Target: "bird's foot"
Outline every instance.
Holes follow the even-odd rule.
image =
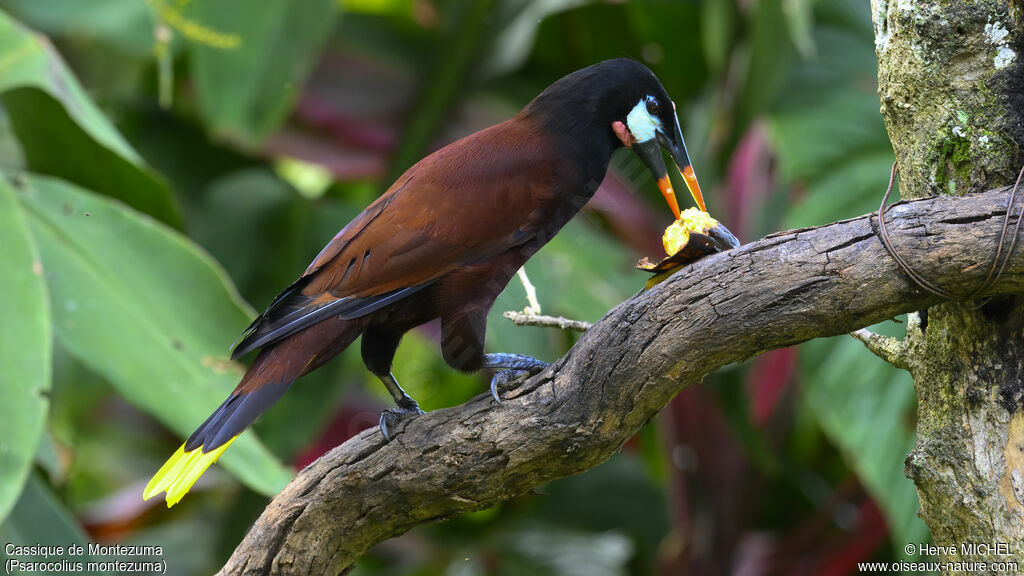
[[[490,382],[490,389],[492,396],[498,404],[502,403],[499,392],[510,387],[510,385],[521,377],[533,376],[548,367],[551,364],[526,355],[503,353],[485,354],[485,367],[497,370]]]
[[[381,415],[379,422],[380,429],[386,441],[390,443],[391,437],[389,430],[394,428],[402,420],[424,413],[415,401],[406,396],[407,401],[401,401],[396,408],[384,410]]]

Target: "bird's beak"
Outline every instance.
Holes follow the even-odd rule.
[[[666,136],[659,130],[656,137],[644,142],[634,143],[633,148],[647,166],[656,180],[659,188],[676,218],[680,218],[680,212],[677,201],[668,176],[661,150],[662,147],[671,155],[697,205],[702,211],[707,212],[700,188],[692,168],[686,149],[684,140],[677,120],[675,124],[675,133],[673,138]]]

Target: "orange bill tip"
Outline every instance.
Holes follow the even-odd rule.
[[[707,212],[703,197],[692,167],[692,166],[687,165],[680,171],[688,188],[697,205],[701,210],[703,212]]]
[[[680,218],[681,214],[675,194],[668,176],[667,175],[657,180],[657,184],[674,215],[677,221]]]

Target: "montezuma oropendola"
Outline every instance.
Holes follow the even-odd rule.
[[[654,74],[642,64],[624,58],[598,63],[570,74],[553,83],[511,119],[450,144],[418,162],[332,239],[297,281],[283,291],[244,333],[231,358],[261,350],[235,389],[155,475],[144,493],[146,499],[166,490],[168,506],[175,504],[242,431],[279,399],[297,378],[323,365],[362,335],[361,350],[365,366],[384,383],[398,407],[384,412],[379,423],[384,437],[401,416],[421,413],[417,403],[403,391],[391,373],[392,360],[404,332],[440,317],[442,329],[442,355],[449,365],[466,373],[489,367],[498,371],[491,381],[496,400],[497,382],[547,367],[547,363],[519,354],[484,354],[486,317],[494,302],[516,271],[582,208],[603,179],[613,152],[620,146],[632,147],[651,171],[677,219],[679,211],[660,148],[669,151],[699,208],[706,209],[691,166],[672,100]]]

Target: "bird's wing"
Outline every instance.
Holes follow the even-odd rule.
[[[554,163],[542,140],[521,121],[513,120],[473,135],[448,146],[421,161],[400,178],[395,185],[357,217],[324,248],[300,279],[281,293],[245,333],[233,354],[233,358],[274,343],[328,317],[358,318],[407,297],[460,266],[481,262],[529,241],[543,224],[546,205],[553,200]]]

